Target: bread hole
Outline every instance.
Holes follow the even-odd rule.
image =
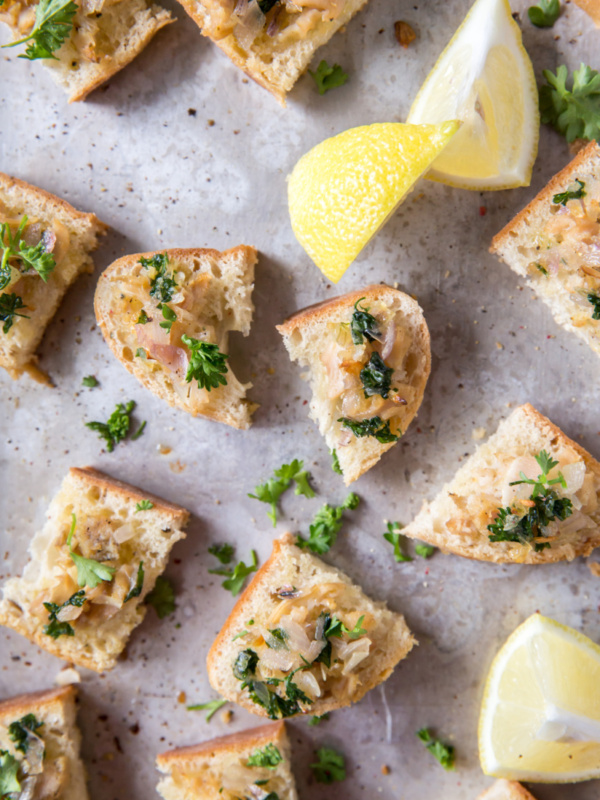
[[[415,374],[418,368],[420,359],[418,354],[415,352],[410,352],[407,356],[405,362],[405,372],[410,378],[415,377],[421,377]]]
[[[100,491],[97,486],[93,486],[87,491],[86,495],[88,499],[94,502],[98,501],[100,497]]]
[[[222,271],[216,262],[215,262],[211,264],[211,272],[213,276],[217,278],[221,278],[222,276]]]
[[[127,510],[123,508],[118,513],[121,518],[127,518],[128,516],[128,512]]]
[[[133,355],[132,350],[128,347],[124,347],[122,351],[122,356],[123,360],[130,362],[134,361],[133,360]]]

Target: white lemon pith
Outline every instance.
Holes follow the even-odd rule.
[[[558,783],[579,781],[600,777],[600,646],[576,631],[535,613],[512,634],[496,656],[487,679],[479,722],[479,751],[482,768],[486,774],[507,779]]]
[[[438,125],[411,125],[396,123],[375,124],[351,129],[318,144],[298,161],[289,179],[288,196],[291,224],[297,239],[322,272],[333,282],[337,282],[367,243],[391,215],[457,131],[458,122],[445,122]]]
[[[538,146],[539,126],[538,94],[532,64],[523,46],[519,27],[514,20],[507,0],[477,0],[421,87],[408,115],[408,123],[436,123],[450,119],[462,120],[463,125],[449,146],[437,159],[427,177],[457,187],[476,190],[509,188],[529,184]]]

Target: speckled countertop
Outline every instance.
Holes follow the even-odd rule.
[[[184,704],[213,698],[204,667],[206,651],[232,606],[232,598],[206,570],[213,565],[206,548],[214,541],[235,541],[241,559],[254,547],[264,561],[274,536],[287,530],[304,530],[323,501],[339,502],[347,495],[315,426],[307,418],[308,388],[287,357],[274,325],[301,306],[376,281],[394,282],[419,298],[432,334],[433,370],[419,415],[397,447],[353,486],[362,499],[327,558],[405,616],[421,644],[387,681],[355,707],[334,713],[330,721],[312,729],[302,719],[289,723],[301,799],[471,800],[491,782],[479,770],[475,730],[483,680],[494,653],[517,624],[538,609],[600,641],[599,584],[583,561],[546,567],[488,565],[441,555],[397,565],[383,536],[384,519],[408,521],[426,497],[431,497],[474,448],[473,428],[491,431],[512,406],[529,400],[596,456],[600,455],[596,378],[599,360],[585,344],[556,326],[545,307],[487,249],[492,237],[570,157],[564,140],[544,127],[531,188],[495,193],[469,193],[424,181],[335,288],[326,282],[295,241],[287,216],[285,178],[299,157],[321,139],[357,124],[404,119],[414,94],[469,6],[468,0],[372,0],[367,8],[319,54],[350,72],[349,84],[320,98],[308,76],[300,80],[285,111],[262,89],[245,79],[177,7],[178,22],[161,32],[144,53],[85,103],[70,105],[45,71],[5,50],[0,55],[0,169],[36,184],[97,215],[112,227],[96,256],[97,273],[82,278],[65,299],[41,346],[41,364],[57,382],[54,390],[1,375],[1,578],[21,571],[32,534],[41,526],[47,504],[70,466],[90,464],[190,508],[194,516],[185,541],[175,546],[167,573],[176,586],[178,611],[161,622],[152,611],[131,638],[125,661],[102,677],[82,669],[80,722],[92,800],[140,800],[155,797],[154,755],[170,747],[193,743],[258,723],[258,718],[236,709],[231,723],[187,711]],[[242,378],[254,381],[251,397],[261,404],[251,431],[240,432],[173,410],[142,388],[111,355],[95,325],[91,300],[99,272],[125,253],[179,246],[227,247],[240,243],[254,244],[261,252],[254,295],[256,314],[250,338],[232,336],[232,363]],[[524,39],[537,71],[562,63],[600,67],[600,33],[579,9],[569,4],[553,30],[538,30],[523,20]],[[63,664],[4,629],[0,633],[0,696],[48,687]],[[276,532],[263,507],[245,496],[278,465],[294,457],[305,459],[320,494],[312,500],[286,495]],[[106,418],[117,401],[137,400],[137,418],[149,420],[143,437],[107,453],[83,421]],[[349,779],[330,788],[312,784],[308,767],[314,747],[325,743],[347,753]],[[413,734],[428,724],[456,745],[457,772],[444,773]],[[534,787],[539,800],[598,800],[600,785],[594,782],[572,787]],[[406,19],[419,35],[406,51],[394,39],[393,22]],[[101,381],[98,390],[81,388],[82,376],[92,373]],[[525,21],[526,2],[513,5]]]

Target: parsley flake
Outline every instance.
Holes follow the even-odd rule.
[[[529,20],[535,27],[542,28],[549,28],[553,26],[560,14],[561,7],[560,0],[539,0],[538,4],[528,8],[528,14]]]
[[[381,443],[391,443],[397,441],[401,434],[400,430],[397,435],[392,433],[390,427],[390,421],[388,420],[384,423],[380,416],[375,416],[359,422],[345,417],[339,418],[337,421],[341,423],[343,427],[349,428],[358,439],[367,436],[376,438]]]
[[[36,731],[43,726],[43,722],[38,721],[34,714],[30,713],[20,719],[11,723],[8,727],[8,735],[10,739],[15,745],[15,749],[27,755],[29,747],[31,734],[37,736]]]
[[[316,715],[312,716],[308,723],[309,726],[313,727],[319,725],[321,722],[329,720],[330,715],[327,711],[324,715]]]
[[[157,253],[148,258],[144,257],[139,258],[139,262],[144,268],[154,270],[150,280],[150,289],[149,294],[158,301],[159,305],[167,303],[171,301],[177,284],[169,270],[169,260],[167,252],[161,254]]]
[[[363,387],[365,398],[372,396],[379,395],[386,400],[389,396],[391,388],[391,380],[393,372],[393,368],[387,366],[379,353],[374,351],[371,355],[369,360],[360,372],[360,377]]]
[[[363,338],[370,342],[381,335],[376,318],[370,314],[368,308],[362,308],[358,305],[366,298],[362,297],[354,304],[354,309],[350,325],[350,330],[353,342],[356,346],[363,344]]]
[[[591,292],[587,294],[587,300],[591,303],[593,307],[592,318],[595,320],[600,320],[600,296],[595,293]]]
[[[144,499],[136,503],[135,512],[136,513],[143,511],[150,510],[154,507],[154,503],[148,499]]]
[[[208,549],[209,554],[214,555],[222,564],[226,564],[230,563],[235,553],[235,547],[227,543],[217,544],[211,545]]]
[[[175,311],[169,307],[166,303],[161,303],[159,306],[164,320],[159,323],[159,326],[164,329],[170,334],[173,323],[177,320],[177,316]]]
[[[555,194],[552,199],[553,203],[565,206],[569,200],[584,198],[587,194],[585,190],[585,183],[578,179],[575,180],[578,185],[578,188],[565,191],[565,192]]]
[[[131,423],[130,416],[136,406],[135,401],[130,401],[125,405],[118,403],[114,411],[111,415],[106,423],[95,421],[86,423],[86,427],[97,432],[100,438],[105,440],[107,452],[112,452],[116,444],[125,439],[129,431]]]
[[[402,547],[405,542],[405,538],[400,532],[402,526],[397,522],[388,522],[387,525],[388,532],[383,534],[384,539],[385,539],[393,545],[394,551],[394,557],[397,563],[413,561],[412,557],[404,553]]]
[[[104,581],[111,582],[117,569],[92,559],[81,556],[73,552],[71,545],[72,538],[77,525],[76,515],[72,512],[72,523],[66,542],[70,556],[77,568],[77,582],[80,587],[88,586],[93,589]]]
[[[331,450],[332,462],[332,469],[335,474],[344,475],[340,465],[339,460],[337,453],[335,449]]]
[[[249,767],[260,767],[270,769],[276,769],[277,765],[283,760],[283,758],[278,748],[272,743],[268,743],[264,748],[258,749],[251,753],[245,765]]]
[[[209,391],[222,385],[227,385],[226,375],[228,370],[226,360],[230,357],[220,351],[218,345],[198,340],[184,334],[181,341],[189,348],[191,356],[186,373],[186,382],[197,381],[200,388]]]
[[[175,611],[176,607],[174,590],[170,581],[166,578],[158,575],[154,588],[146,595],[145,602],[152,606],[155,610],[159,618],[162,619]]]
[[[315,71],[308,70],[316,84],[319,94],[323,96],[326,92],[343,85],[347,82],[349,75],[343,71],[340,65],[336,64],[331,66],[324,60],[322,60]]]
[[[222,707],[230,701],[224,698],[220,698],[215,700],[206,702],[204,703],[187,706],[188,711],[204,710],[208,712],[205,718],[208,723],[216,712]]]
[[[435,551],[435,547],[427,544],[421,543],[415,544],[415,550],[416,554],[425,559],[429,558]]]
[[[346,772],[345,759],[344,755],[330,748],[322,747],[317,750],[316,755],[318,760],[310,766],[318,783],[331,784],[335,782],[342,781],[346,778]]]
[[[247,565],[242,561],[238,562],[233,569],[221,568],[207,570],[211,574],[215,574],[227,577],[222,583],[222,587],[230,591],[234,597],[238,595],[242,589],[245,580],[252,572],[256,571],[258,564],[257,553],[253,550],[251,551],[252,561],[252,565]]]
[[[136,324],[146,324],[151,321],[150,320],[145,310],[143,308],[140,312],[140,313],[136,322]]]
[[[132,587],[125,597],[123,602],[125,603],[135,598],[140,596],[142,591],[144,582],[145,574],[143,567],[143,559],[139,565],[137,573],[135,585]]]
[[[446,745],[439,740],[432,737],[428,728],[422,728],[417,733],[418,738],[423,742],[428,750],[432,754],[445,770],[451,771],[455,769],[455,751],[454,747],[450,745]]]
[[[344,511],[356,509],[360,501],[359,497],[354,493],[350,493],[342,505],[336,507],[326,504],[318,511],[309,527],[309,536],[307,540],[299,534],[296,541],[297,546],[301,548],[307,548],[318,554],[323,554],[329,551],[335,543],[338,533],[342,526],[342,516]]]
[[[94,375],[90,375],[86,376],[82,379],[82,385],[88,388],[95,388],[100,384]]]
[[[86,600],[85,591],[82,589],[75,593],[66,601],[61,605],[50,602],[43,602],[45,608],[49,613],[49,620],[48,624],[44,626],[43,631],[45,634],[50,636],[55,640],[63,635],[70,636],[74,636],[75,632],[72,626],[67,622],[62,622],[58,620],[58,615],[61,610],[68,606],[82,607]]]
[[[14,293],[4,293],[0,295],[0,321],[4,322],[2,329],[4,334],[8,333],[15,321],[16,317],[30,318],[26,315],[18,313],[18,309],[27,308],[23,302],[22,298]]]

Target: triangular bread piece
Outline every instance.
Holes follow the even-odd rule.
[[[159,794],[166,800],[215,800],[236,800],[243,797],[266,797],[273,793],[281,800],[298,800],[290,762],[290,745],[283,722],[276,722],[211,740],[198,745],[180,748],[161,754],[157,758],[157,767],[164,775],[157,787]],[[257,782],[263,794],[257,794]]]
[[[384,603],[373,601],[343,573],[295,544],[295,537],[287,534],[274,542],[272,555],[259,571],[238,601],[209,652],[207,662],[210,683],[221,695],[256,714],[274,719],[305,713],[320,715],[358,701],[370,690],[388,678],[399,661],[405,657],[416,643],[402,616],[389,610]]]
[[[0,223],[8,224],[13,238],[26,215],[27,221],[22,231],[22,240],[30,247],[40,245],[44,253],[51,254],[55,264],[46,281],[35,270],[29,269],[20,259],[10,258],[8,264],[13,268],[10,282],[0,290],[0,363],[14,379],[26,371],[39,380],[48,380],[35,366],[35,352],[47,326],[54,315],[64,295],[76,279],[84,272],[92,272],[94,267],[90,254],[98,245],[98,237],[108,229],[95,215],[78,211],[65,201],[33,185],[0,173]],[[22,306],[16,309],[18,316],[7,317],[5,307],[15,303],[15,297],[20,299]],[[0,235],[0,258],[9,239]],[[3,285],[5,276],[0,276]]]
[[[449,484],[445,485],[433,501],[425,503],[415,519],[402,530],[403,534],[426,542],[448,552],[474,559],[502,563],[549,563],[589,555],[600,543],[600,509],[598,505],[600,486],[600,464],[586,451],[530,405],[526,404],[515,409],[492,436],[470,456]],[[532,521],[540,506],[532,499],[534,483],[509,484],[522,480],[521,472],[533,482],[543,473],[539,461],[543,450],[559,463],[549,471],[549,480],[556,481],[562,476],[566,484],[555,482],[544,487],[554,492],[560,504],[550,503],[546,524],[531,529],[533,536],[524,535],[524,521]],[[488,530],[488,525],[500,523],[500,509],[511,509],[501,527],[508,532],[509,540],[489,540],[497,532]],[[571,504],[570,514],[564,511],[565,501]]]
[[[10,794],[6,796],[67,800],[88,800],[84,767],[80,757],[81,736],[76,723],[76,688],[69,686],[61,688],[17,696],[0,702],[0,749],[9,753],[11,758],[19,761],[16,776],[21,786],[21,794]]]
[[[182,532],[190,516],[186,510],[90,468],[72,468],[50,506],[44,527],[33,539],[30,546],[31,559],[20,578],[8,579],[3,588],[3,598],[0,602],[0,623],[13,629],[49,652],[65,660],[99,672],[113,668],[134,628],[143,621],[147,609],[144,600],[165,568],[172,546],[186,535]],[[110,580],[104,579],[95,587],[82,586],[78,579],[80,572],[69,550],[79,556],[111,568],[114,572]],[[70,549],[67,540],[73,520],[75,514],[75,527]]]
[[[220,353],[227,353],[229,331],[239,331],[248,336],[254,307],[251,299],[257,250],[247,246],[239,246],[224,252],[204,249],[178,249],[125,256],[108,267],[100,277],[95,296],[95,310],[98,323],[111,350],[130,372],[148,389],[169,403],[195,416],[199,415],[239,428],[248,428],[251,423],[250,415],[257,406],[246,399],[246,391],[252,384],[241,384],[234,375],[229,362],[225,363],[225,384],[204,388],[196,378],[186,379],[192,351],[181,341],[184,335],[199,342],[217,345]]]
[[[492,786],[478,797],[478,800],[536,800],[520,783],[503,779],[499,779]]]
[[[600,145],[591,141],[564,169],[551,179],[547,186],[493,239],[490,251],[495,253],[534,290],[550,308],[556,322],[585,341],[600,356],[600,262],[598,256],[598,243],[600,239]]]
[[[306,368],[313,395],[310,406],[310,417],[316,422],[330,449],[336,452],[346,485],[350,484],[372,467],[406,430],[417,412],[422,400],[431,365],[429,331],[421,308],[412,297],[380,283],[322,302],[299,311],[278,327],[291,358]],[[394,369],[388,398],[376,393],[366,399],[360,372],[375,354],[381,355],[386,366]],[[354,343],[351,323],[355,313],[365,309],[376,320],[378,338],[370,340],[363,336],[359,344]],[[361,423],[365,429],[365,420],[381,420],[367,435],[359,436],[343,423],[339,422],[340,418]],[[389,430],[382,430],[389,422]]]

